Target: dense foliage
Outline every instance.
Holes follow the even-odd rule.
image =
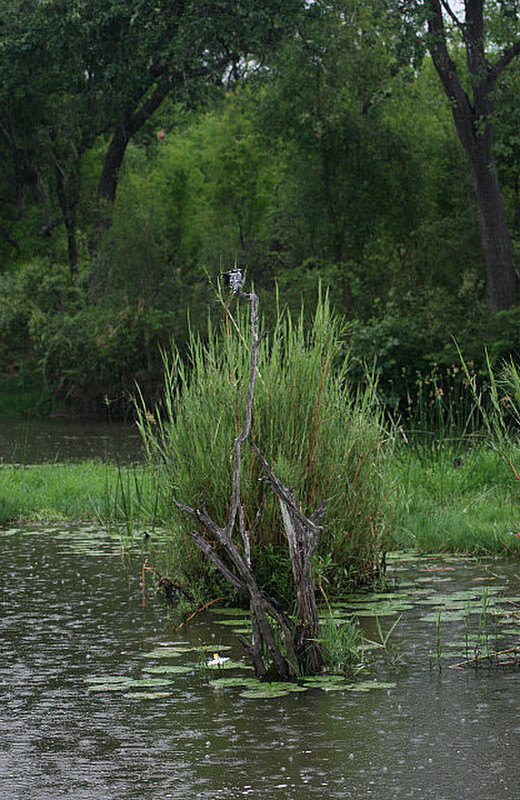
[[[92,411],[124,405],[137,380],[151,396],[161,380],[160,350],[173,338],[182,352],[190,326],[204,334],[213,311],[216,275],[235,262],[246,268],[268,317],[275,314],[276,285],[289,308],[314,307],[320,281],[330,286],[331,303],[351,322],[352,379],[374,363],[384,400],[402,410],[433,370],[445,383],[459,360],[453,337],[478,371],[486,345],[493,361],[518,351],[520,320],[517,306],[496,313],[485,299],[489,286],[470,165],[452,120],[452,104],[440,83],[425,24],[433,2],[411,3],[406,17],[390,0],[338,0],[308,4],[270,0],[229,4],[207,0],[126,3],[8,0],[0,12],[0,374],[23,372],[41,374],[53,396]],[[486,122],[493,129],[493,152],[513,246],[520,242],[518,103],[517,17],[506,4],[484,3],[486,69],[501,64]],[[471,79],[463,27],[445,17],[444,41],[471,104]]]

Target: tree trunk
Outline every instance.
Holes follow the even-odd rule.
[[[320,524],[325,512],[326,505],[325,500],[309,519],[297,507],[292,490],[282,484],[272,471],[269,465],[257,447],[252,443],[253,450],[260,461],[266,473],[265,481],[269,484],[279,501],[289,552],[293,577],[297,610],[297,621],[296,628],[292,636],[292,640],[297,662],[304,672],[319,673],[323,667],[323,653],[319,643],[320,629],[312,573],[312,561],[319,543],[321,532]]]
[[[103,234],[110,227],[112,208],[115,201],[119,177],[127,146],[131,139],[159,107],[165,98],[170,88],[170,80],[169,76],[163,76],[151,94],[145,99],[146,92],[137,92],[133,99],[135,111],[130,111],[120,124],[114,133],[105,156],[97,191],[97,204],[94,223],[89,244],[89,251],[92,259],[97,254]]]
[[[110,225],[112,208],[115,200],[120,170],[122,165],[127,146],[132,135],[121,126],[113,135],[104,159],[101,175],[98,183],[96,208],[94,222],[89,243],[89,252],[92,259],[97,254],[103,235]]]
[[[77,274],[78,253],[77,242],[76,219],[76,211],[79,200],[79,188],[78,181],[74,173],[64,174],[61,167],[57,164],[56,169],[56,177],[57,193],[63,216],[63,220],[67,233],[68,257],[70,272],[73,281]]]
[[[513,247],[511,240],[498,178],[496,171],[481,158],[472,163],[472,175],[478,213],[482,249],[486,270],[486,302],[489,309],[495,311],[508,309],[517,302],[517,271]]]
[[[486,302],[489,309],[495,311],[508,309],[517,302],[517,269],[502,196],[493,156],[493,132],[491,119],[493,111],[493,94],[499,75],[520,51],[520,42],[505,50],[492,66],[484,50],[484,29],[483,0],[473,0],[464,4],[466,13],[464,22],[460,22],[443,0],[428,0],[429,12],[428,20],[429,48],[434,65],[443,85],[446,96],[450,102],[457,133],[470,163],[478,214],[481,243],[486,272]],[[466,50],[467,67],[470,75],[470,95],[464,90],[455,63],[449,55],[443,12],[443,7],[461,31]]]

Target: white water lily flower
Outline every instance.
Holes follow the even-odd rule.
[[[214,653],[212,659],[207,662],[207,667],[218,667],[225,663],[230,661],[229,657],[222,657],[217,654],[219,653]]]

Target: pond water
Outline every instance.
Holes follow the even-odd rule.
[[[228,613],[206,611],[177,631],[149,588],[142,597],[140,563],[122,554],[119,540],[98,530],[64,526],[42,529],[38,527],[0,530],[1,561],[0,658],[0,800],[56,800],[69,797],[75,800],[147,800],[151,798],[309,800],[316,798],[475,800],[517,797],[520,774],[519,672],[515,665],[451,670],[450,664],[465,656],[451,650],[452,639],[469,641],[468,615],[491,635],[488,625],[493,604],[502,609],[501,628],[513,632],[518,623],[519,566],[512,564],[435,560],[400,562],[392,567],[405,594],[378,603],[383,635],[402,613],[394,638],[400,645],[398,663],[381,659],[375,676],[391,684],[368,691],[325,691],[319,687],[281,697],[261,698],[220,681],[207,681],[207,672],[198,668],[212,652],[240,659],[233,626],[239,624]],[[444,595],[465,589],[459,603],[451,603],[443,622]],[[374,636],[374,621],[358,602],[359,616],[369,635]],[[176,673],[160,672],[161,666],[187,668]],[[115,677],[137,681],[117,687]]]
[[[143,455],[142,446],[136,426],[130,422],[126,424],[101,420],[48,418],[28,419],[17,419],[0,419],[0,462],[29,464],[33,463],[63,461],[79,461],[89,459],[126,463],[141,460]]]

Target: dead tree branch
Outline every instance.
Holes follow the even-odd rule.
[[[194,518],[203,530],[191,530],[190,535],[197,546],[234,588],[249,599],[253,632],[251,642],[244,642],[258,677],[266,680],[268,675],[267,656],[279,680],[293,680],[303,670],[315,673],[322,670],[323,657],[319,639],[319,622],[312,575],[312,561],[320,540],[322,529],[321,524],[326,508],[325,500],[309,518],[297,506],[293,491],[282,484],[257,446],[252,442],[253,450],[265,473],[263,480],[269,485],[279,501],[291,561],[297,607],[297,618],[294,622],[259,585],[252,568],[251,555],[251,533],[258,525],[263,505],[263,498],[250,530],[246,526],[245,512],[241,501],[240,473],[243,445],[250,436],[259,345],[264,335],[258,335],[258,299],[255,292],[238,294],[250,302],[252,339],[250,351],[250,368],[243,426],[234,441],[232,452],[232,483],[226,523],[222,527],[212,519],[202,498],[198,509],[177,500],[173,501],[178,509]],[[285,650],[283,654],[272,627],[273,620],[278,624]],[[238,527],[242,546],[240,551],[233,539]]]

